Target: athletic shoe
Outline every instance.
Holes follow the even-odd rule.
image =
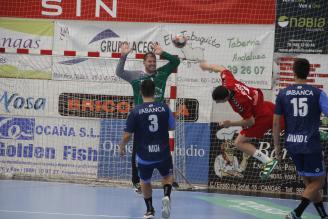
[[[261,170],[260,175],[260,176],[262,180],[263,180],[267,179],[272,172],[273,170],[276,166],[278,162],[277,160],[273,160],[268,162],[263,166],[262,172]]]
[[[286,219],[301,219],[301,217],[297,217],[294,211],[290,212],[287,216],[286,214]]]
[[[162,218],[167,219],[170,217],[170,212],[171,208],[170,203],[170,198],[167,196],[165,196],[162,200]]]
[[[180,188],[179,187],[179,184],[178,183],[174,181],[172,184],[172,187],[176,189]]]
[[[135,187],[135,192],[139,194],[142,194],[141,186],[140,183],[133,183],[134,189]]]
[[[155,214],[155,212],[153,208],[152,210],[148,211],[148,209],[146,213],[145,213],[143,218],[146,219],[153,219]]]

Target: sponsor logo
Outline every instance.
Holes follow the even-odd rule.
[[[61,40],[67,39],[67,38],[69,35],[69,28],[67,26],[64,26],[60,27],[60,34],[59,32],[60,36],[59,35],[60,39]]]
[[[20,109],[35,110],[44,110],[44,109],[46,105],[46,98],[42,98],[38,97],[37,98],[33,97],[25,97],[21,96],[17,93],[11,94],[8,93],[8,91],[4,91],[2,95],[0,97],[0,104],[2,104],[4,111],[9,113],[13,110],[11,109],[15,109],[22,110]]]
[[[35,135],[51,136],[66,137],[94,138],[100,138],[100,130],[96,130],[95,128],[91,127],[79,127],[79,128],[64,124],[52,125],[48,125],[38,124],[35,122],[35,118],[20,118],[4,117],[0,117],[0,139],[26,140],[33,140]]]
[[[38,158],[55,159],[56,150],[52,147],[45,147],[35,146],[32,144],[27,144],[17,143],[17,145],[12,144],[8,145],[6,143],[0,142],[0,157],[4,157],[5,156],[9,157],[30,158]]]
[[[96,118],[107,118],[126,119],[130,111],[134,105],[134,98],[130,96],[99,95],[91,94],[82,94],[66,93],[62,93],[59,97],[59,114],[63,116],[89,117]],[[198,121],[199,102],[195,99],[183,98],[185,99],[177,99],[176,115],[179,120],[184,121]],[[168,99],[164,100],[168,103]]]
[[[38,49],[40,46],[40,41],[42,40],[36,39],[27,39],[19,38],[5,37],[1,37],[0,40],[0,47],[11,48],[19,48],[34,49]]]
[[[59,62],[57,63],[64,65],[73,65],[81,63],[90,59],[86,58],[74,58],[76,59],[72,59]]]
[[[92,38],[88,44],[91,45],[89,44],[95,43],[100,41],[100,51],[103,52],[120,52],[120,48],[122,44],[126,42],[127,41],[123,41],[119,40],[120,36],[112,30],[108,28],[108,29],[102,31]],[[137,53],[146,53],[152,51],[152,45],[156,42],[150,41],[133,41],[131,42],[127,42],[132,49]]]
[[[14,118],[0,117],[0,139],[4,139],[23,140],[32,140],[34,139],[34,135],[35,119],[29,118]]]
[[[326,25],[326,18],[322,17],[292,17],[284,16],[285,15],[278,17],[278,25],[282,28],[290,27],[291,28],[307,28],[307,30],[315,30],[321,31],[325,30],[323,29]]]
[[[69,13],[70,11],[74,11],[76,17],[81,17],[81,15],[84,11],[80,10],[82,9],[82,2],[80,1],[76,1],[76,5],[69,4],[69,8],[65,8],[60,4],[65,1],[63,0],[42,0],[41,3],[41,7],[42,9],[41,14],[45,16],[55,17],[56,16],[61,16],[65,11]],[[101,0],[94,0],[95,13],[94,16],[95,17],[99,18],[101,15],[100,16],[100,11],[102,11],[106,12],[106,16],[108,15],[107,14],[114,18],[118,17],[117,16],[117,0],[112,0],[111,3],[112,8],[111,8]],[[75,9],[71,8],[75,6]],[[90,16],[89,13],[88,13],[88,17]],[[108,0],[105,1],[108,3]],[[89,10],[86,10],[87,13]],[[104,13],[102,14],[104,17]],[[88,4],[90,3],[89,1]]]
[[[303,9],[318,9],[322,8],[322,5],[320,3],[316,2],[310,2],[312,3],[305,1],[307,0],[282,0],[282,3],[288,3],[286,4],[292,3],[297,4],[298,8]]]
[[[7,59],[4,57],[0,56],[0,64],[4,64],[7,63]]]
[[[99,33],[94,37],[93,38],[88,44],[90,44],[97,41],[109,38],[119,38],[119,35],[115,33],[115,32],[110,29],[107,29]]]

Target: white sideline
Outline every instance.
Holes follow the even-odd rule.
[[[94,217],[111,218],[144,218],[142,217],[121,216],[105,215],[98,215],[84,214],[70,213],[52,212],[48,212],[30,211],[26,211],[10,210],[0,209],[0,212],[7,213],[15,213],[32,214],[37,214],[52,215],[56,215],[73,216],[90,217]]]

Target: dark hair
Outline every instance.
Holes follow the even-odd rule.
[[[142,96],[147,97],[153,97],[155,93],[155,83],[151,80],[147,79],[149,80],[144,80],[141,84],[141,88],[140,86]]]
[[[152,52],[148,52],[144,54],[143,60],[144,60],[145,62],[148,57],[153,57],[156,61],[156,55]]]
[[[212,95],[213,100],[218,101],[223,100],[229,96],[229,92],[227,88],[223,86],[219,86],[217,87],[213,90]]]
[[[303,58],[296,58],[293,65],[293,70],[297,77],[297,78],[302,79],[306,79],[309,74],[310,68],[310,64],[308,60]]]

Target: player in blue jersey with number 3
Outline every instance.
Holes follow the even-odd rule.
[[[319,132],[320,118],[321,112],[328,116],[328,98],[325,92],[313,86],[306,84],[306,79],[309,74],[310,66],[308,60],[299,58],[294,61],[293,68],[295,76],[295,84],[291,85],[284,89],[280,90],[276,100],[276,105],[273,124],[273,135],[277,158],[281,160],[281,148],[279,139],[280,129],[279,119],[283,115],[285,122],[285,145],[288,153],[292,159],[300,176],[302,176],[305,185],[305,189],[302,195],[301,204],[286,216],[287,219],[299,219],[308,205],[313,202],[321,218],[328,219],[323,203],[320,191],[325,186],[325,177],[326,173],[323,160],[322,148],[320,144],[320,136]]]
[[[141,187],[146,205],[147,210],[143,218],[154,218],[155,212],[152,203],[152,192],[151,179],[153,171],[156,168],[163,178],[162,180],[164,192],[164,197],[162,200],[162,218],[169,218],[170,214],[170,197],[172,186],[172,159],[169,147],[169,136],[168,131],[175,129],[175,122],[174,117],[168,106],[164,103],[156,102],[154,97],[155,91],[155,83],[151,80],[146,80],[141,83],[140,90],[144,103],[135,107],[130,113],[127,119],[125,131],[120,146],[120,154],[125,155],[125,147],[134,133],[134,139],[136,147],[136,157],[139,176],[141,180]]]

